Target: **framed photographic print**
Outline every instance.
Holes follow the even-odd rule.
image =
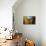
[[[36,22],[36,17],[34,16],[23,16],[23,24],[35,24]]]

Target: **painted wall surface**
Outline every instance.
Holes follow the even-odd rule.
[[[0,38],[5,38],[5,36],[8,36],[9,35],[10,36],[10,32],[7,30],[7,32],[3,31],[4,29],[3,30],[1,29],[2,26],[3,28],[5,27],[5,28],[8,28],[10,30],[12,29],[12,16],[13,14],[12,14],[12,7],[16,1],[16,0],[0,0],[0,32],[1,34],[0,34]],[[6,37],[9,38],[9,37]],[[2,31],[3,31],[3,32]],[[2,33],[1,32],[2,32]]]
[[[40,23],[41,11],[41,0],[23,0],[22,4],[21,2],[20,5],[16,6],[18,7],[16,8],[14,14],[15,20],[14,24],[15,22],[15,27],[18,31],[23,33],[25,38],[34,40],[36,44],[36,46],[41,46],[41,27]],[[36,16],[36,24],[34,25],[24,25],[23,22],[23,16]]]
[[[10,29],[12,29],[12,8],[13,4],[17,1],[15,0],[0,0],[0,27],[6,27]]]
[[[46,46],[46,0],[41,0],[41,36],[42,40],[41,38],[42,42],[42,46]]]

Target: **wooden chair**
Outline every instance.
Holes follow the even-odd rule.
[[[22,33],[15,33],[15,37],[16,41],[15,39],[16,43],[16,46],[21,46],[22,42]]]
[[[35,46],[35,43],[31,40],[26,40],[25,42],[25,46]]]

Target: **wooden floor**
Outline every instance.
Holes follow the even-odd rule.
[[[22,42],[21,42],[22,41],[22,37],[20,37],[21,36],[19,32],[19,35],[16,36],[16,35],[12,37],[13,39],[10,40],[7,40],[4,43],[3,41],[6,39],[0,39],[0,42],[3,42],[3,44],[0,43],[0,46],[16,46],[16,45],[19,46],[19,45],[22,46]],[[19,41],[17,42],[17,41]],[[19,35],[20,35],[20,36]],[[18,43],[19,42],[19,43]]]
[[[2,43],[4,44],[0,44],[0,46],[16,46],[16,39],[11,39],[13,40],[7,40],[4,42]],[[20,46],[25,46],[21,44]],[[18,46],[18,45],[17,44],[17,46]]]
[[[1,44],[0,45],[1,46],[16,46],[15,39],[11,40],[5,40],[7,41]]]

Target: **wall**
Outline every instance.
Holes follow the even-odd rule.
[[[41,38],[42,42],[42,46],[46,46],[46,0],[41,0],[41,36],[42,40]]]
[[[41,24],[40,20],[41,16],[41,0],[24,0],[16,7],[15,7],[16,5],[13,6],[16,8],[12,9],[16,11],[14,11],[14,16],[15,22],[14,21],[15,24],[15,28],[19,31],[17,32],[22,32],[24,35],[24,37],[35,41],[36,45],[37,46],[41,46]],[[36,24],[34,25],[24,25],[23,22],[23,16],[36,16]]]
[[[12,28],[12,14],[13,16],[12,11],[12,7],[16,1],[17,0],[0,0],[0,28],[3,27],[4,28],[5,27],[9,29],[10,31]],[[2,30],[1,28],[0,31],[1,33],[2,31],[4,32],[0,34],[1,37],[0,38],[5,38],[5,34],[7,36],[9,35],[10,36],[10,33],[7,29],[7,32],[3,31],[5,29]],[[8,38],[10,37],[8,37],[6,37]]]
[[[15,0],[0,0],[0,27],[6,27],[10,29],[12,29],[12,8],[13,4],[17,1]]]

